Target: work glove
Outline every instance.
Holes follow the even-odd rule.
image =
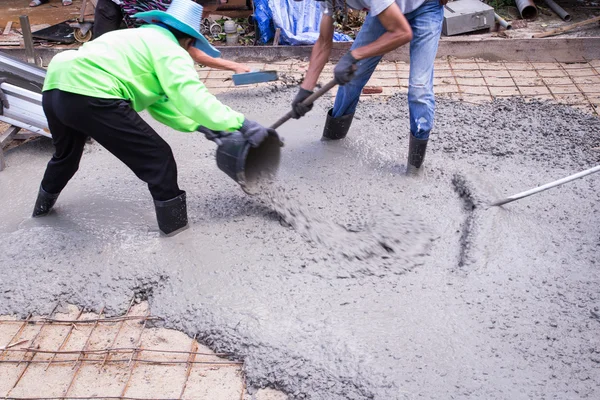
[[[3,115],[3,110],[4,108],[9,109],[10,107],[7,96],[6,95],[2,90],[0,87],[0,115]],[[0,78],[0,85],[6,81],[6,78]]]
[[[234,132],[220,131],[214,131],[202,126],[198,127],[198,132],[203,133],[207,139],[214,142],[220,147],[222,143],[221,138],[229,136]]]
[[[334,77],[336,81],[339,85],[343,85],[351,81],[353,77],[356,70],[356,64],[358,61],[352,55],[349,50],[338,62],[334,69]]]
[[[298,119],[302,117],[309,111],[313,108],[313,104],[307,105],[302,104],[303,101],[314,93],[301,87],[300,88],[292,103],[292,116],[294,119]]]
[[[256,122],[246,119],[245,119],[240,129],[239,130],[243,137],[250,143],[252,147],[257,147],[270,135],[274,135],[278,137],[277,132],[273,129],[267,128],[263,126]]]

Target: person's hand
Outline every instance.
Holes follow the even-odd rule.
[[[354,75],[356,68],[356,63],[359,61],[353,57],[349,50],[338,62],[334,69],[334,77],[336,81],[339,85],[343,85],[351,81]]]
[[[303,101],[314,93],[301,87],[300,88],[292,103],[292,111],[293,115],[291,116],[295,119],[298,119],[302,117],[309,111],[313,108],[313,104],[307,105],[302,104]]]
[[[248,67],[242,64],[238,64],[234,67],[233,71],[237,74],[251,72],[251,69]]]
[[[0,87],[0,115],[3,115],[3,110],[4,108],[9,109],[10,107],[8,99],[6,95],[2,90]],[[6,78],[0,78],[0,85],[6,81]]]
[[[245,119],[242,126],[239,130],[245,139],[246,138],[252,147],[257,147],[270,135],[274,135],[278,136],[274,129],[267,128],[256,122],[246,119]]]
[[[222,143],[221,138],[229,136],[233,133],[232,132],[222,131],[214,131],[205,127],[201,126],[197,129],[197,131],[205,135],[206,139],[215,142],[219,147]]]

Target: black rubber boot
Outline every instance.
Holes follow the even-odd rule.
[[[60,193],[56,194],[52,194],[47,192],[43,189],[41,185],[40,186],[32,217],[40,217],[48,215],[55,203]]]
[[[332,113],[333,109],[330,109],[327,114],[326,122],[323,133],[322,140],[337,140],[345,138],[350,128],[353,119],[354,113],[341,116],[336,118],[332,117]]]
[[[167,236],[173,236],[187,228],[188,224],[186,198],[186,194],[184,191],[182,194],[172,199],[164,201],[154,201],[158,225],[161,232]]]
[[[417,174],[423,163],[427,147],[428,139],[419,139],[415,137],[411,134],[410,136],[407,166],[407,174]]]

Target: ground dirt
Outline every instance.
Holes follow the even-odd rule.
[[[363,399],[448,398],[527,399],[531,398],[592,399],[600,397],[597,383],[600,370],[599,270],[600,226],[598,176],[592,176],[500,208],[486,208],[485,203],[596,165],[600,160],[600,120],[566,106],[516,99],[473,105],[440,99],[435,130],[427,154],[425,171],[420,177],[406,178],[404,162],[409,131],[406,98],[398,95],[386,101],[364,101],[360,105],[347,139],[337,142],[319,141],[329,100],[324,100],[304,119],[287,123],[279,131],[286,140],[279,177],[268,196],[248,197],[214,165],[215,146],[198,134],[176,133],[154,124],[172,147],[180,170],[180,186],[187,191],[191,228],[171,239],[158,236],[151,199],[144,184],[96,143],[86,148],[79,172],[62,193],[51,216],[34,220],[29,218],[41,176],[53,149],[47,139],[25,144],[7,153],[7,169],[0,174],[0,237],[0,314],[47,312],[58,300],[120,314],[134,293],[148,297],[153,315],[164,317],[166,326],[184,331],[216,351],[231,352],[244,361],[250,392],[266,386],[284,390],[291,399]],[[286,112],[294,92],[283,90],[258,89],[219,95],[225,103],[268,125]]]
[[[36,7],[29,7],[30,0],[2,0],[0,7],[0,26],[5,27],[8,22],[12,20],[14,29],[20,29],[19,23],[19,17],[23,15],[28,15],[31,25],[35,25],[48,24],[53,25],[62,22],[80,17],[82,4],[82,0],[73,0],[73,4],[69,6],[62,6],[61,0],[51,0],[47,3]],[[93,19],[93,7],[89,5],[86,11],[86,19]]]

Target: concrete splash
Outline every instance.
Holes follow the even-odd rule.
[[[419,256],[425,254],[429,239],[428,230],[422,222],[404,214],[401,210],[390,210],[383,206],[359,224],[344,226],[302,205],[301,194],[294,198],[283,186],[274,184],[266,185],[258,197],[262,201],[307,241],[322,250],[318,261],[340,264],[336,267],[339,272],[344,271],[344,276],[353,277],[355,273],[380,276],[390,273],[401,274],[413,268],[419,262]]]
[[[596,398],[600,395],[595,378],[600,370],[600,338],[592,312],[599,306],[599,180],[593,176],[501,208],[467,210],[465,206],[489,200],[576,172],[600,161],[600,120],[568,107],[510,99],[477,106],[439,99],[436,128],[426,160],[426,176],[415,180],[402,175],[408,136],[407,99],[398,95],[387,102],[362,102],[347,140],[328,144],[319,140],[328,102],[321,102],[304,120],[291,121],[279,130],[286,139],[279,180],[268,197],[248,197],[214,165],[214,146],[200,135],[176,133],[155,125],[172,147],[180,169],[180,186],[188,191],[191,228],[170,240],[159,237],[147,188],[131,172],[97,144],[87,148],[77,175],[59,197],[54,215],[36,221],[29,218],[38,184],[52,149],[47,140],[28,144],[7,153],[8,168],[0,174],[0,313],[49,312],[57,302],[70,302],[97,310],[103,306],[114,313],[122,312],[132,296],[149,297],[153,314],[164,317],[168,326],[196,335],[215,350],[232,352],[244,360],[251,387],[271,386],[285,390],[294,399],[515,398]],[[295,92],[263,90],[233,92],[220,96],[227,104],[268,125],[286,112]],[[456,175],[468,182],[471,195],[460,197],[456,192]],[[474,216],[466,240],[463,228],[471,210]]]

